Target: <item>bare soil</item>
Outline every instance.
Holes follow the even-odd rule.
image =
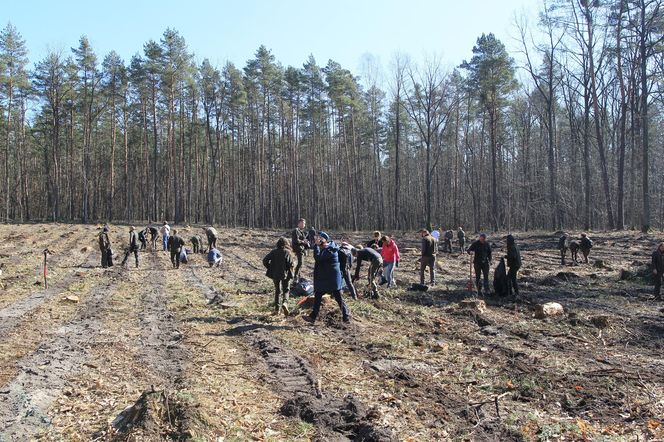
[[[485,296],[485,311],[459,306],[461,301],[475,298],[467,289],[470,260],[464,253],[440,254],[437,285],[424,292],[406,290],[417,278],[418,241],[414,233],[394,234],[404,256],[396,274],[398,288],[381,288],[380,300],[346,298],[352,313],[352,323],[344,325],[335,302],[326,302],[316,325],[307,324],[291,299],[291,316],[272,315],[272,282],[266,278],[260,261],[284,232],[221,228],[219,245],[225,260],[220,268],[209,268],[202,253],[176,271],[163,251],[140,252],[141,267],[100,269],[96,238],[98,226],[57,224],[0,226],[0,395],[0,441],[29,440],[184,440],[264,441],[349,440],[370,441],[489,440],[664,440],[664,302],[654,300],[647,263],[660,237],[632,232],[590,232],[595,244],[588,264],[560,266],[556,234],[543,232],[516,234],[524,262],[519,300]],[[566,314],[555,318],[535,319],[536,305],[552,301],[562,304]],[[42,287],[40,264],[44,248],[49,248],[49,289]],[[127,227],[112,226],[112,242],[121,251]],[[334,238],[358,243],[367,239],[367,233],[333,233]],[[502,235],[493,237],[495,258],[502,256]],[[304,276],[311,276],[313,259],[306,256]],[[182,227],[186,239],[198,231],[192,227]]]

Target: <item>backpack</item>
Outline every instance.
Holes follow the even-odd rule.
[[[291,295],[296,296],[310,296],[314,294],[314,288],[312,282],[304,278],[300,278],[299,280],[291,290]]]
[[[498,296],[502,297],[507,296],[508,292],[508,284],[506,271],[506,267],[504,258],[501,258],[499,263],[494,272],[494,279],[493,283],[494,289],[494,293]]]

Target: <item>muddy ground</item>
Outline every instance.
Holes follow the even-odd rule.
[[[521,300],[485,298],[486,311],[459,308],[459,302],[473,297],[467,290],[469,259],[464,254],[440,254],[438,284],[426,293],[405,290],[416,279],[417,241],[414,232],[396,234],[403,256],[396,274],[398,288],[381,290],[381,299],[348,300],[354,320],[345,326],[334,303],[326,303],[316,325],[306,324],[297,310],[289,317],[271,315],[272,283],[264,275],[261,260],[282,232],[221,229],[220,248],[225,258],[221,268],[208,268],[202,254],[174,271],[165,252],[140,252],[141,267],[100,269],[96,243],[97,225],[0,225],[0,440],[268,440],[412,440],[664,440],[664,302],[653,301],[645,266],[660,236],[627,232],[613,233],[591,232],[595,244],[589,264],[561,267],[555,248],[558,236],[547,233],[517,234],[524,261]],[[563,317],[534,319],[537,303],[556,301],[566,307]],[[41,284],[40,257],[46,246],[54,253],[49,256],[49,288]],[[112,226],[112,241],[120,251],[127,227]],[[336,233],[335,239],[365,240],[367,235]],[[503,241],[496,235],[494,254],[500,257]],[[312,257],[307,257],[305,275],[312,275]],[[199,230],[190,228],[183,234],[187,238]]]

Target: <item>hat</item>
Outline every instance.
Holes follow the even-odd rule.
[[[479,237],[487,238],[487,234],[482,232],[482,233],[479,234]]]
[[[322,231],[321,230],[318,234],[320,238],[321,238],[327,242],[330,242],[330,237],[326,232]]]

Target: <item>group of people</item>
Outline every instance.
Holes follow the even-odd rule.
[[[290,314],[289,295],[291,290],[299,281],[305,257],[311,250],[314,260],[313,285],[314,304],[311,314],[303,318],[311,323],[317,319],[324,294],[331,294],[340,307],[343,321],[350,321],[350,311],[342,295],[344,284],[353,300],[358,298],[356,284],[360,280],[363,263],[367,263],[367,284],[364,295],[375,299],[380,298],[378,287],[386,284],[388,289],[396,286],[395,272],[399,265],[401,258],[398,245],[393,238],[378,231],[373,232],[372,238],[364,245],[354,246],[343,240],[339,245],[326,232],[307,229],[306,220],[302,218],[292,231],[290,239],[285,237],[279,238],[274,249],[263,258],[267,276],[274,281],[274,314],[282,312],[286,315]],[[125,267],[130,255],[134,255],[136,268],[139,267],[139,251],[148,249],[148,242],[155,251],[160,232],[163,250],[169,252],[172,265],[177,269],[191,251],[185,248],[185,241],[166,221],[159,229],[150,224],[137,233],[135,227],[130,227],[127,245],[122,263]],[[472,255],[471,276],[473,271],[477,294],[490,293],[489,276],[492,260],[492,247],[486,234],[482,233],[466,248],[466,235],[462,227],[458,227],[456,235],[460,252]],[[423,229],[419,232],[421,239],[421,250],[419,274],[420,285],[424,287],[427,268],[430,286],[435,285],[436,263],[439,242],[442,236],[443,252],[452,252],[453,230],[432,230]],[[517,275],[522,265],[521,255],[513,235],[506,235],[507,296],[520,296]],[[588,264],[588,258],[593,242],[585,232],[577,239],[571,239],[569,234],[563,233],[558,242],[561,259],[561,265],[565,265],[568,249],[571,253],[573,265],[579,264],[578,251],[582,252],[584,262]],[[211,227],[203,227],[207,241],[206,249],[201,235],[194,235],[189,239],[194,253],[206,253],[209,266],[220,266],[223,257],[217,247],[218,231]],[[662,281],[664,277],[664,242],[652,254],[652,267],[655,280],[655,296],[659,300]],[[98,237],[101,254],[101,265],[105,268],[113,265],[113,255],[109,233],[109,227],[105,224]]]
[[[389,288],[396,286],[394,273],[401,260],[398,246],[392,238],[377,231],[373,233],[373,238],[361,246],[354,246],[344,241],[338,244],[325,232],[306,228],[306,219],[301,219],[291,233],[290,242],[286,237],[279,238],[275,248],[264,257],[263,263],[266,268],[266,275],[273,280],[275,289],[274,302],[274,314],[281,312],[288,315],[290,311],[288,304],[290,289],[301,281],[300,276],[305,257],[310,250],[313,254],[314,261],[313,284],[314,304],[311,314],[304,319],[311,322],[317,319],[324,293],[331,294],[341,309],[343,321],[348,322],[350,318],[350,312],[342,294],[344,283],[353,300],[358,298],[356,283],[360,280],[363,263],[367,262],[367,286],[366,295],[375,299],[379,298],[378,285],[385,285]],[[353,263],[356,271],[352,274]]]
[[[153,251],[156,251],[158,237],[161,232],[162,250],[170,253],[170,258],[173,268],[178,269],[181,263],[187,263],[189,254],[193,252],[185,247],[186,242],[178,233],[177,229],[172,229],[166,220],[160,229],[155,228],[151,223],[137,233],[134,225],[129,228],[128,242],[124,250],[124,257],[121,264],[125,268],[130,255],[134,255],[136,268],[139,268],[139,251],[148,250],[148,240]],[[207,259],[209,266],[220,266],[223,257],[217,247],[218,234],[214,226],[202,227],[207,237],[207,250],[203,246],[203,241],[200,235],[193,235],[190,240],[194,253],[207,253]],[[104,225],[98,236],[98,241],[101,254],[101,267],[105,268],[113,266],[113,251],[110,238],[110,229],[108,225]]]
[[[480,233],[477,239],[466,250],[465,245],[465,233],[462,227],[459,227],[457,236],[461,253],[467,253],[472,255],[472,266],[475,276],[475,285],[478,295],[482,295],[483,287],[486,294],[490,292],[489,277],[492,258],[492,248],[485,233]],[[426,229],[420,230],[421,239],[420,278],[420,285],[424,285],[426,269],[429,269],[429,285],[435,285],[436,263],[436,258],[438,250],[438,240],[434,234],[436,230],[430,232]],[[507,235],[506,240],[506,253],[505,258],[509,269],[507,273],[508,289],[508,296],[519,295],[519,289],[517,281],[517,274],[522,265],[521,256],[513,235]],[[451,251],[451,239],[447,232],[452,233],[447,230],[445,240],[445,251]]]
[[[441,227],[440,229],[435,229],[431,231],[431,235],[436,241],[440,242],[442,237],[443,245],[442,252],[452,253],[452,241],[454,237],[454,234],[452,230],[445,230]],[[465,252],[466,235],[463,227],[459,226],[457,230],[457,238],[459,249],[461,253]]]
[[[579,250],[583,253],[584,263],[588,264],[588,257],[593,246],[592,241],[586,233],[581,233],[580,238],[578,239],[571,239],[569,233],[563,233],[559,239],[558,246],[561,257],[561,265],[565,265],[566,261],[567,251],[571,251],[572,265],[578,265],[578,254]]]

